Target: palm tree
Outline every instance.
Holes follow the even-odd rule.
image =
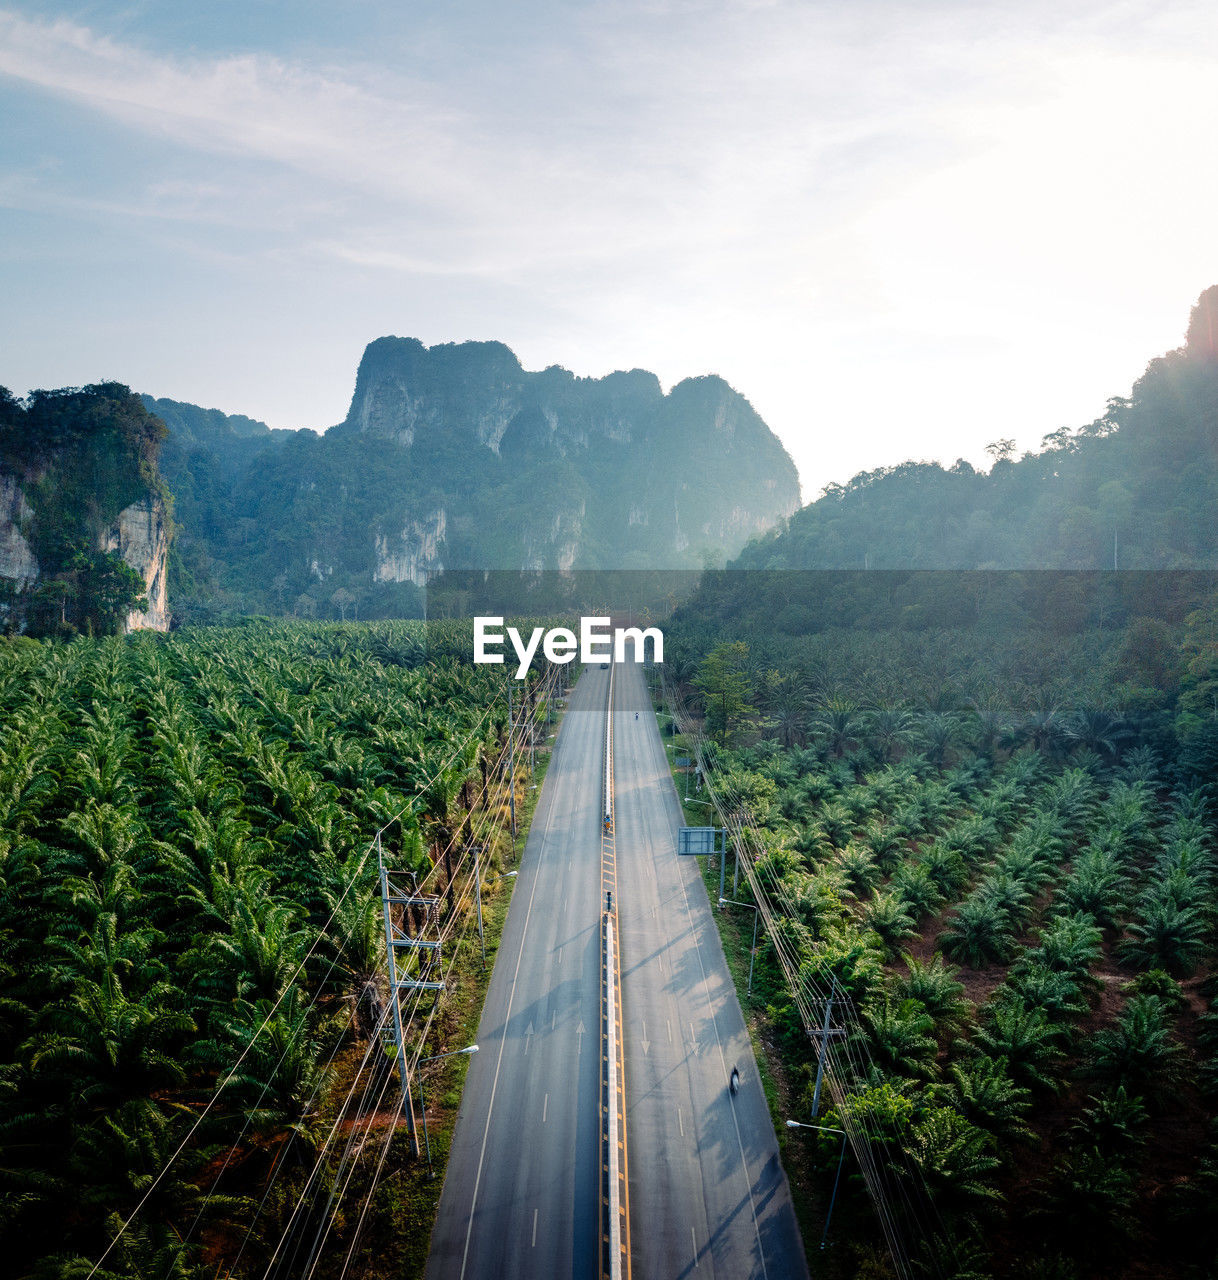
[[[1162,968],[1177,974],[1188,974],[1210,947],[1210,931],[1200,909],[1196,907],[1180,907],[1172,898],[1156,898],[1144,904],[1141,919],[1129,925],[1127,938],[1120,948],[1123,957],[1142,968]]]
[[[798,672],[779,673],[771,670],[764,677],[760,694],[762,707],[772,726],[778,730],[779,740],[786,749],[803,744],[809,692],[806,679]]]
[[[202,958],[207,966],[234,984],[234,995],[239,998],[276,1000],[293,979],[305,950],[307,931],[300,927],[299,909],[262,892],[257,887],[262,876],[250,876],[233,885],[227,904],[229,932],[213,932],[201,942]]]
[[[855,828],[854,818],[841,802],[831,802],[825,804],[816,815],[817,825],[824,836],[835,849],[844,849],[851,838]]]
[[[947,758],[959,735],[960,722],[953,712],[932,712],[923,716],[919,731],[923,749],[930,760],[941,769],[946,765]]]
[[[1009,957],[1015,940],[1009,915],[997,901],[987,896],[975,894],[962,903],[940,937],[940,949],[948,956],[975,969],[983,968],[993,963],[1004,963]]]
[[[1030,1090],[1015,1083],[1011,1078],[1003,1061],[983,1056],[974,1056],[952,1065],[949,1070],[950,1083],[942,1087],[941,1096],[968,1121],[991,1134],[1002,1143],[1034,1143],[1037,1137],[1025,1121],[1033,1103]]]
[[[1005,711],[994,695],[990,694],[971,703],[971,708],[975,716],[973,746],[982,758],[993,759],[997,744],[1002,738],[1006,725]]]
[[[1165,970],[1157,969],[1138,974],[1131,982],[1123,985],[1122,990],[1126,995],[1152,995],[1160,1001],[1164,1014],[1170,1017],[1177,1017],[1188,1005],[1188,999],[1181,984],[1170,976]],[[1198,1042],[1204,1044],[1204,1037],[1199,1026]],[[1202,1015],[1199,1023],[1203,1025],[1207,1015]]]
[[[836,696],[828,699],[818,707],[808,721],[808,730],[825,738],[825,746],[836,759],[840,759],[849,748],[857,744],[864,729],[864,722],[858,706],[855,702]]]
[[[1159,773],[1158,759],[1153,748],[1148,745],[1144,745],[1135,748],[1126,754],[1120,770],[1124,778],[1131,783],[1141,783],[1151,786],[1157,785]]]
[[[1094,779],[1084,769],[1071,768],[1064,770],[1044,791],[1044,809],[1055,817],[1055,827],[1058,834],[1080,831],[1093,810],[1096,784]]]
[[[957,821],[942,838],[943,844],[958,851],[966,862],[974,863],[999,842],[999,832],[990,818],[975,814]]]
[[[1012,1078],[1017,1082],[1056,1091],[1057,1083],[1051,1072],[1062,1060],[1064,1055],[1058,1045],[1058,1034],[1040,1011],[1029,1007],[1015,997],[990,1006],[987,1019],[973,1037],[973,1047],[977,1051],[1004,1062]]]
[[[1127,881],[1110,855],[1092,845],[1075,859],[1070,874],[1057,890],[1053,905],[1055,910],[1087,914],[1101,927],[1113,927],[1127,894]]]
[[[1021,962],[1031,966],[1044,966],[1054,971],[1065,974],[1081,986],[1098,987],[1090,972],[1102,957],[1102,934],[1093,917],[1087,913],[1080,912],[1070,915],[1059,915],[1048,923],[1041,931],[1038,947],[1027,951]]]
[[[922,810],[916,803],[908,802],[898,806],[892,814],[891,827],[902,839],[914,839],[927,832],[927,823]]]
[[[1082,1145],[1093,1147],[1107,1157],[1126,1157],[1132,1155],[1145,1141],[1145,1135],[1141,1132],[1148,1120],[1148,1114],[1140,1096],[1129,1093],[1123,1084],[1113,1089],[1089,1096],[1080,1117],[1070,1127],[1070,1135]]]
[[[994,1139],[951,1108],[937,1107],[928,1111],[912,1128],[906,1149],[932,1203],[938,1213],[949,1218],[960,1214],[967,1220],[977,1213],[993,1214],[1002,1198],[992,1179],[1001,1162],[993,1153]]]
[[[974,890],[974,897],[983,897],[992,902],[1005,914],[1012,930],[1022,929],[1030,917],[1033,900],[1033,887],[1007,871],[994,867]]]
[[[936,1034],[940,1036],[957,1033],[972,1021],[973,1006],[964,996],[965,986],[957,980],[956,971],[945,965],[941,957],[936,955],[926,962],[905,955],[907,974],[896,976],[893,986],[898,997],[912,999],[920,1003],[934,1020]]]
[[[92,868],[102,873],[115,862],[129,861],[145,833],[134,805],[128,800],[119,806],[105,800],[99,801],[90,797],[77,808],[66,814],[59,822],[61,829],[75,837],[80,848],[84,850]]]
[[[1094,1147],[1071,1147],[1064,1155],[1040,1188],[1038,1217],[1048,1218],[1073,1254],[1082,1249],[1092,1262],[1112,1256],[1132,1234],[1136,1220],[1132,1212],[1135,1189],[1135,1176],[1122,1162],[1104,1155]]]
[[[1204,911],[1210,896],[1209,875],[1201,858],[1192,858],[1193,846],[1187,845],[1162,853],[1155,865],[1156,880],[1143,898],[1143,910],[1169,900],[1182,909],[1193,907]],[[1179,856],[1181,860],[1176,861],[1172,854]]]
[[[103,973],[101,981],[77,978],[70,993],[60,1002],[47,1008],[44,1017],[48,1031],[34,1035],[22,1049],[32,1076],[52,1074],[66,1082],[73,1108],[98,1117],[127,1102],[138,1108],[157,1110],[151,1094],[164,1087],[181,1085],[186,1077],[179,1060],[183,1038],[195,1029],[192,1019],[172,1006],[177,992],[166,982],[155,983],[129,998],[116,968]]]
[[[1101,1030],[1089,1044],[1088,1070],[1095,1077],[1125,1088],[1155,1103],[1165,1102],[1184,1074],[1184,1051],[1173,1035],[1169,1021],[1158,998],[1150,995],[1134,996],[1116,1023]]]
[[[1069,741],[1103,756],[1113,757],[1118,753],[1120,742],[1129,736],[1129,732],[1120,719],[1103,708],[1090,704],[1084,704],[1076,709],[1063,723],[1064,737]]]
[[[873,891],[881,877],[881,872],[870,850],[862,846],[851,844],[834,855],[833,863],[843,875],[849,891],[856,897],[861,898]]]
[[[869,901],[864,904],[860,916],[860,925],[878,936],[884,947],[887,958],[891,959],[897,952],[901,943],[918,932],[915,920],[909,912],[898,890],[876,891]]]
[[[898,868],[891,880],[892,887],[900,892],[908,910],[919,921],[940,906],[944,899],[944,895],[932,879],[925,865],[918,862],[907,862]]]
[[[916,721],[908,706],[899,703],[882,705],[871,710],[866,719],[866,734],[874,743],[882,762],[888,762],[913,741]]]
[[[944,898],[954,898],[968,881],[968,871],[960,852],[938,841],[922,848],[916,863],[923,868],[927,876]]]
[[[348,888],[332,897],[332,921],[327,931],[327,939],[341,979],[344,999],[352,1008],[353,1025],[357,1034],[366,1038],[379,1024],[384,1001],[381,989],[385,949],[382,904],[379,894],[361,888],[354,878],[358,866],[349,865],[343,869]]]
[[[221,1021],[236,1057],[245,1052],[240,1067],[220,1080],[221,1097],[241,1105],[255,1133],[282,1154],[294,1149],[302,1156],[315,1149],[321,1135],[320,1109],[327,1069],[320,1064],[320,1051],[298,988],[293,987],[277,1007],[263,999],[252,1005],[243,1002]]]
[[[1020,721],[1008,731],[1004,738],[1004,745],[1013,748],[1022,743],[1028,743],[1038,752],[1050,758],[1057,754],[1063,741],[1064,729],[1059,708],[1050,702],[1041,702]]]
[[[1008,978],[1004,991],[1023,1005],[1040,1009],[1052,1023],[1067,1023],[1086,1014],[1088,1006],[1082,996],[1078,980],[1069,973],[1056,971],[1042,963],[1021,964]]]
[[[886,996],[863,1005],[861,1016],[864,1042],[873,1060],[887,1073],[931,1079],[937,1074],[936,1059],[939,1047],[933,1036],[934,1022],[921,1004],[911,999],[895,1001]]]
[[[866,845],[875,857],[879,865],[887,872],[892,872],[897,868],[905,851],[905,841],[895,830],[881,819],[873,819],[866,824],[864,836]]]
[[[829,925],[811,949],[800,970],[800,981],[810,993],[826,991],[835,980],[843,993],[857,1004],[862,1003],[870,991],[878,987],[881,983],[883,958],[872,938],[852,928]]]

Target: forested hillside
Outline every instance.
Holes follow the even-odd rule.
[[[1218,343],[1218,286],[1206,289],[1193,311],[1185,346],[1153,361],[1127,397],[1112,398],[1103,417],[1074,431],[1063,429],[1045,438],[1042,451],[1014,458],[1010,440],[992,442],[993,469],[982,473],[963,460],[950,467],[911,460],[827,486],[821,498],[797,512],[785,527],[752,543],[735,564],[743,568],[1174,568],[1218,565]],[[980,430],[986,407],[977,405]]]
[[[795,510],[799,495],[796,471],[781,444],[744,398],[717,377],[688,379],[664,394],[655,375],[639,370],[581,379],[556,366],[528,373],[505,345],[489,342],[426,346],[408,338],[384,338],[370,344],[359,367],[349,417],[325,433],[271,431],[260,423],[172,401],[145,399],[171,429],[163,464],[167,484],[178,497],[178,536],[172,593],[179,616],[198,621],[250,612],[325,617],[417,616],[422,610],[419,586],[444,570],[658,569],[721,564],[753,536]]]

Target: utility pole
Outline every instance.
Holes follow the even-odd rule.
[[[399,978],[396,957],[397,949],[406,949],[428,957],[424,973],[440,963],[442,941],[410,937],[393,925],[392,906],[419,907],[424,910],[426,922],[433,922],[440,900],[438,896],[422,896],[415,893],[406,894],[398,891],[391,882],[384,863],[382,845],[378,834],[377,846],[391,1003],[393,1018],[396,1057],[403,1095],[403,1108],[406,1115],[413,1153],[416,1159],[420,1153],[412,1100],[409,1070],[407,1066],[399,995],[404,991],[444,991],[444,982],[419,977],[413,978]]]
[[[414,1154],[417,1158],[419,1153],[410,1088],[409,1074],[406,1062],[392,926],[388,878],[384,863],[381,839],[378,832],[377,839],[377,849],[379,873],[382,896],[391,1007],[393,1016],[396,1056],[403,1096],[403,1108],[406,1114]]]
[[[818,1065],[811,1111],[813,1119],[818,1114],[827,1050],[828,1039],[832,1036],[845,1036],[845,1030],[841,1028],[831,1028],[830,1024],[831,1012],[836,992],[836,979],[834,978],[826,1001],[823,1025],[819,1033],[812,1038],[819,1041],[818,1052]]]
[[[482,969],[485,970],[486,958],[481,901],[480,853],[482,848],[480,844],[474,843],[469,846],[473,854],[476,888],[475,896],[477,923],[481,947]]]
[[[512,688],[513,683],[509,682],[508,691],[509,731],[509,796],[511,831],[514,842],[517,834],[515,803],[514,741],[514,726]]]

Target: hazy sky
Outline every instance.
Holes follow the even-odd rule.
[[[750,399],[794,455],[808,500],[827,482],[910,457],[983,461],[985,444],[1005,435],[1032,449],[1048,431],[1089,422],[1161,352],[1181,343],[1191,302],[1218,277],[1218,166],[1214,162],[1218,6],[1168,2],[843,0],[600,0],[596,3],[444,0],[242,0],[0,3],[0,381],[17,391],[115,378],[141,390],[259,417],[276,426],[326,427],[345,416],[364,344],[389,332],[435,342],[492,337],[508,343],[528,369],[559,363],[584,376],[643,366],[665,382],[716,371]]]

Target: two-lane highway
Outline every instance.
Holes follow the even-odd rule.
[[[741,1013],[696,861],[675,854],[680,810],[639,666],[629,662],[616,667],[614,757],[616,870],[633,1280],[806,1280],[808,1272],[776,1140]],[[471,1062],[428,1261],[427,1280],[583,1280],[598,1275],[601,785],[608,672],[594,667],[579,680],[564,720],[524,855],[478,1034],[481,1051]],[[743,1081],[735,1097],[727,1089],[733,1065]]]
[[[686,1277],[701,1280],[804,1280],[808,1270],[767,1104],[696,858],[676,855],[676,835],[682,816],[640,667],[628,662],[616,668],[615,766],[617,867],[630,1176],[634,1280]],[[733,1064],[739,1068],[742,1086],[734,1097],[727,1089]]]
[[[429,1280],[580,1280],[597,1275],[599,1206],[600,785],[608,672],[592,667],[572,691],[527,843],[478,1032],[479,1054],[471,1060],[425,1273]]]

